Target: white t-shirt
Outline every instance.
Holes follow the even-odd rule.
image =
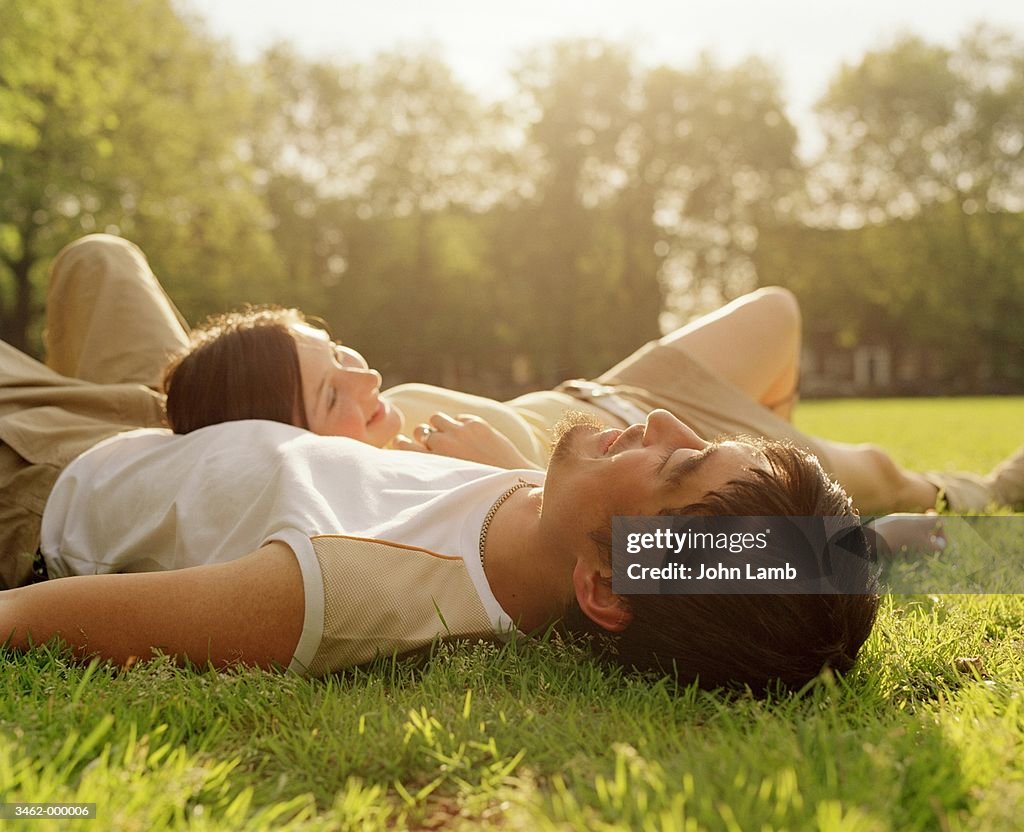
[[[497,633],[506,633],[514,627],[493,596],[478,559],[479,534],[485,514],[496,499],[521,476],[542,484],[543,473],[509,471],[466,461],[411,452],[381,450],[348,438],[324,437],[276,422],[246,421],[211,426],[180,437],[159,429],[137,430],[106,440],[73,461],[60,476],[44,509],[41,549],[51,576],[176,569],[237,559],[274,540],[286,543],[296,554],[307,590],[307,620],[318,611],[309,609],[311,586],[319,587],[319,572],[310,537],[338,534],[386,541],[462,558]]]

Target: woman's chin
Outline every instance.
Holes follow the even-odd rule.
[[[385,404],[386,410],[379,418],[375,418],[367,427],[365,442],[380,448],[388,447],[399,433],[401,428],[401,418],[396,411]]]

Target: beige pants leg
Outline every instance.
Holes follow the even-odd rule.
[[[162,288],[140,249],[126,240],[108,234],[93,234],[70,244],[61,251],[52,265],[47,304],[46,332],[47,364],[62,375],[102,384],[133,382],[159,389],[164,367],[170,358],[188,346],[188,326]]]
[[[53,263],[48,298],[46,343],[50,370],[6,344],[0,343],[0,589],[18,586],[29,581],[44,507],[55,479],[70,460],[100,440],[127,429],[162,425],[162,396],[147,388],[158,388],[167,359],[187,345],[187,327],[151,271],[143,253],[131,243],[109,235],[90,235],[66,247]]]
[[[46,501],[58,475],[71,460],[106,437],[134,428],[162,425],[162,396],[140,384],[97,385],[63,377],[7,344],[0,342],[0,590],[21,585],[30,580],[33,556],[39,544],[40,525]]]
[[[935,505],[936,487],[922,476],[898,466],[885,450],[869,445],[849,445],[822,439],[804,433],[727,381],[719,377],[677,345],[652,342],[597,379],[602,383],[615,386],[626,398],[648,409],[659,407],[667,409],[703,436],[712,438],[720,434],[747,434],[791,441],[816,455],[825,470],[841,484],[863,513],[899,511],[923,511]]]
[[[728,381],[720,377],[678,345],[652,341],[598,378],[598,382],[616,387],[625,398],[646,409],[664,408],[689,425],[702,436],[709,439],[722,435],[747,434],[791,441],[798,446],[808,449],[820,459],[824,468],[829,471],[829,449],[825,443],[796,429],[793,425]]]

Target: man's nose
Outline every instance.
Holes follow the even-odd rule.
[[[666,410],[658,409],[651,412],[648,416],[645,426],[643,441],[645,446],[661,443],[671,443],[679,447],[701,450],[708,444],[687,425],[682,422]]]

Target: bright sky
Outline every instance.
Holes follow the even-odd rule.
[[[811,108],[842,61],[851,61],[902,31],[912,30],[931,41],[952,45],[971,24],[984,21],[1024,33],[1024,2],[1017,0],[695,0],[520,0],[498,4],[489,0],[300,0],[180,0],[207,20],[213,34],[227,38],[247,60],[275,40],[287,40],[308,56],[365,59],[378,51],[434,43],[459,77],[479,95],[500,99],[510,88],[506,73],[521,52],[538,44],[565,37],[597,37],[631,43],[643,61],[688,66],[702,49],[729,63],[755,53],[773,62],[781,70],[791,117],[796,120],[808,150],[816,145]]]

